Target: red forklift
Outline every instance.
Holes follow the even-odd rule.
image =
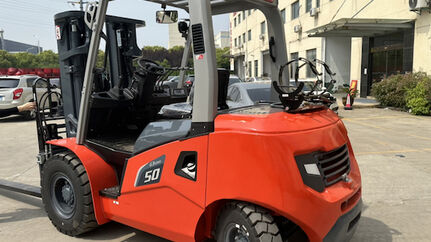
[[[158,23],[172,23],[178,21],[178,12],[165,7],[181,8],[189,13],[191,20],[179,23],[181,31],[192,48],[194,72],[195,77],[192,110],[189,114],[167,115],[160,111],[163,106],[187,101],[189,93],[180,81],[177,88],[168,88],[162,84],[170,71],[186,71],[186,61],[179,68],[167,69],[155,62],[144,58],[136,43],[136,28],[146,24],[142,21],[106,15],[109,0],[100,0],[89,5],[85,12],[72,11],[56,14],[55,21],[61,73],[61,94],[49,89],[43,97],[38,99],[37,122],[40,152],[38,156],[41,178],[41,195],[45,209],[54,226],[62,233],[72,236],[80,235],[110,221],[115,221],[173,241],[349,241],[356,229],[361,215],[361,176],[344,124],[336,114],[327,108],[329,100],[324,94],[302,93],[303,82],[291,87],[289,79],[287,55],[284,27],[277,0],[148,0],[162,5],[162,10],[156,13]],[[279,73],[273,76],[272,101],[241,108],[230,109],[225,103],[230,71],[216,68],[216,62],[212,16],[250,9],[260,10],[267,19],[272,73]],[[106,43],[104,67],[96,68],[97,54],[101,39]],[[321,83],[315,61],[299,58],[317,76],[316,85]],[[61,96],[61,102],[52,102],[52,95]],[[187,45],[183,59],[187,60],[188,49]],[[329,67],[320,61],[324,68],[328,73]]]

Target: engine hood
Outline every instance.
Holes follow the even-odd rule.
[[[237,131],[241,132],[272,133],[283,133],[303,131],[316,129],[332,125],[340,121],[339,117],[332,111],[326,108],[302,113],[288,113],[279,108],[273,108],[268,105],[259,105],[257,106],[248,107],[232,110],[223,114],[218,115],[215,121],[215,131]]]

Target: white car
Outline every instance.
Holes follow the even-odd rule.
[[[227,103],[230,108],[233,108],[249,106],[259,103],[269,102],[271,99],[271,82],[267,81],[262,81],[258,82],[251,82],[239,83],[229,86],[227,97]],[[302,91],[306,94],[309,93],[314,85],[314,82],[306,82]],[[337,102],[334,102],[329,108],[337,113],[339,108]],[[319,88],[312,93],[318,94],[322,94],[324,91]],[[295,82],[291,82],[291,86],[295,86]],[[333,95],[329,94],[331,97]]]
[[[23,75],[19,76],[0,76],[0,109],[6,109],[16,107],[24,104],[32,100],[33,96],[32,88],[33,82],[40,76],[32,75]],[[39,99],[46,92],[48,84],[46,80],[37,82],[36,92]],[[27,119],[34,119],[36,115],[35,111],[30,111],[28,112],[23,112],[22,115]]]

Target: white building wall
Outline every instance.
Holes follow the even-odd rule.
[[[415,21],[415,25],[413,71],[425,71],[431,74],[431,62],[428,57],[431,56],[431,14],[426,11],[422,11],[421,15],[413,12],[409,11],[409,0],[376,0],[370,3],[367,7],[363,8],[370,1],[356,0],[320,0],[320,12],[317,17],[311,17],[310,14],[305,12],[306,0],[299,0],[300,8],[299,18],[291,20],[291,4],[297,0],[279,0],[279,10],[285,10],[286,21],[285,28],[288,56],[289,60],[291,53],[298,52],[300,57],[306,57],[306,51],[310,49],[317,49],[316,54],[318,59],[324,57],[321,38],[311,38],[307,36],[307,31],[320,26],[324,25],[342,18],[370,18],[393,19],[406,19]],[[231,55],[238,56],[244,55],[245,63],[249,61],[259,60],[259,72],[261,76],[265,64],[260,62],[265,59],[261,54],[268,51],[268,40],[267,31],[263,38],[259,38],[261,29],[259,24],[266,20],[261,12],[252,10],[249,16],[248,11],[237,12],[230,15],[230,19],[232,44]],[[360,80],[364,70],[361,70],[362,38],[351,38],[350,59],[350,80]],[[302,33],[294,33],[294,25],[302,25]],[[248,42],[247,33],[250,29],[252,33],[252,39]],[[305,69],[300,72],[300,78],[305,78]],[[245,33],[247,39],[245,43],[242,36]],[[241,36],[242,48],[238,40],[239,36]],[[316,6],[316,0],[313,0],[313,7]],[[238,23],[239,15],[242,20]],[[242,19],[245,12],[246,19]],[[237,39],[237,44],[235,47],[235,39]],[[245,71],[246,76],[249,73]]]
[[[175,46],[185,46],[185,40],[182,36],[180,32],[178,30],[178,24],[176,23],[172,23],[174,24],[169,24],[168,29],[169,27],[169,36],[168,49],[169,49]]]
[[[230,47],[230,36],[229,31],[220,31],[215,37],[215,47],[218,48],[223,48]]]
[[[424,11],[421,16],[417,20],[415,26],[414,52],[413,57],[413,71],[419,71],[426,72],[431,75],[431,63],[430,59],[431,55],[431,13]]]

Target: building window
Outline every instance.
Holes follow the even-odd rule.
[[[241,14],[239,12],[238,17],[238,24],[242,23],[241,22]]]
[[[248,63],[248,76],[251,77],[252,75],[252,63],[250,60]]]
[[[260,76],[258,74],[258,60],[255,60],[254,63],[254,67],[255,71],[254,69],[255,73],[255,77],[256,77]]]
[[[234,27],[238,26],[237,25],[237,20],[238,19],[234,18]]]
[[[290,75],[291,79],[294,79],[295,77],[296,67],[298,66],[298,62],[297,61],[293,63],[290,66]],[[293,54],[292,52],[290,56],[291,60],[297,59],[299,58],[299,54],[298,52],[294,52]]]
[[[242,19],[245,20],[246,16],[245,11],[242,11]]]
[[[309,12],[311,10],[312,6],[312,0],[306,0],[306,12]]]
[[[262,22],[261,23],[261,35],[265,35],[266,33],[266,22],[264,21]]]
[[[320,0],[316,0],[316,6],[317,8],[320,7]]]
[[[252,37],[252,35],[251,30],[248,30],[248,41],[251,41]]]
[[[316,49],[311,49],[306,51],[306,58],[311,61],[314,61],[312,60],[316,59]],[[306,73],[306,77],[309,78],[315,77],[314,76],[314,74],[309,66],[307,65]]]
[[[299,16],[299,1],[294,2],[291,6],[291,18],[292,20],[298,18]]]
[[[238,43],[237,42],[237,38],[234,39],[234,43],[235,47],[239,46],[237,45]]]
[[[242,44],[241,40],[241,36],[239,36],[238,39],[238,43],[241,48],[241,42]]]
[[[243,33],[242,37],[243,39],[244,44],[246,42],[246,38],[245,33]]]
[[[286,22],[286,11],[285,10],[287,9],[283,9],[282,11],[281,9],[281,14],[282,20],[285,25]]]
[[[251,15],[251,10],[248,10],[248,15]]]

